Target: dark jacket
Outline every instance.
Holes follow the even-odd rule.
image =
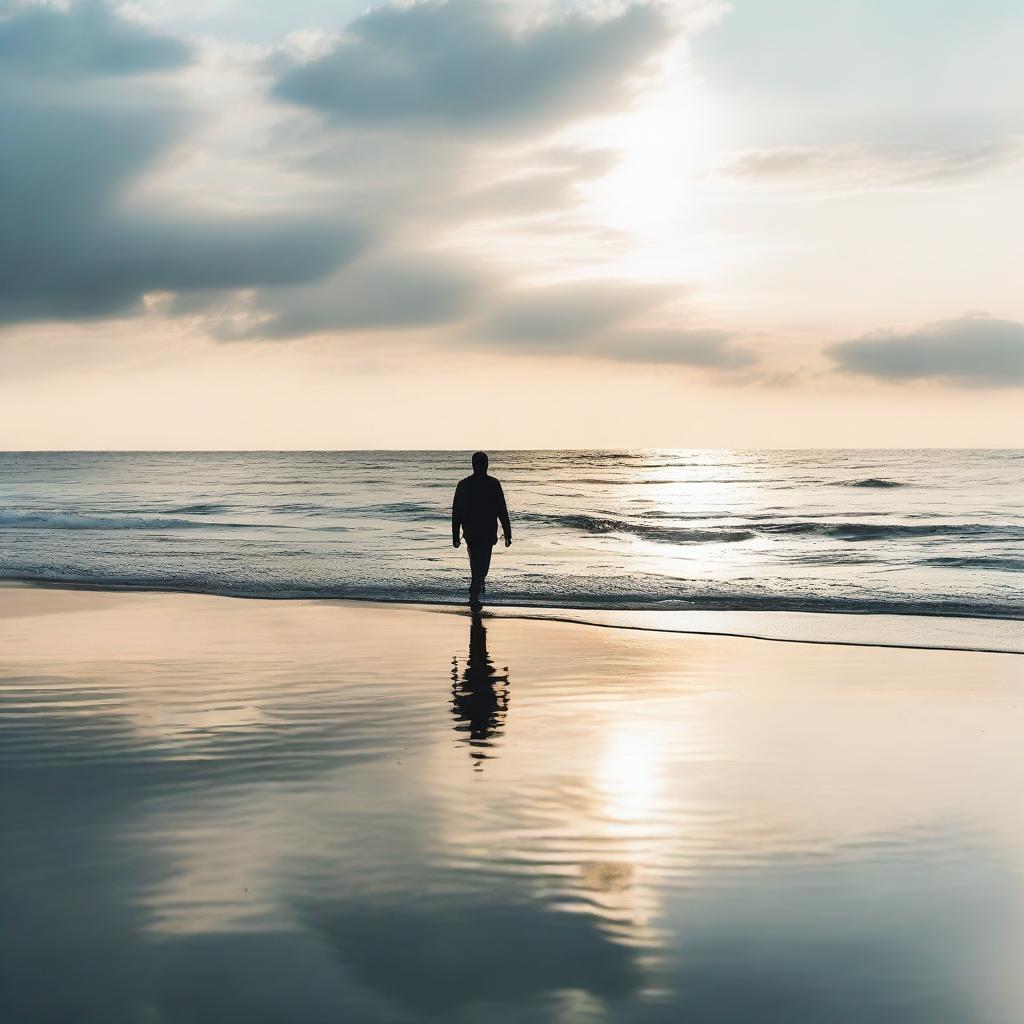
[[[497,542],[497,524],[499,520],[507,540],[511,538],[511,526],[502,487],[497,479],[488,474],[474,474],[460,481],[456,488],[452,509],[452,524],[453,540],[458,540],[461,531],[468,543],[487,543],[492,545]]]

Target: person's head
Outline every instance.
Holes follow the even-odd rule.
[[[489,462],[487,454],[480,450],[472,455],[472,466],[475,473],[480,474],[486,474]]]

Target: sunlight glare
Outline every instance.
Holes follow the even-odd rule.
[[[580,189],[597,221],[607,228],[625,233],[632,242],[619,270],[631,278],[673,280],[699,272],[706,267],[706,256],[691,244],[690,222],[694,209],[695,188],[690,183],[712,163],[714,112],[709,95],[695,79],[678,74],[662,85],[652,97],[625,116],[602,123],[599,142],[620,152],[621,157],[608,175]]]

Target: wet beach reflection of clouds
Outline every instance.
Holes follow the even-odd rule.
[[[539,622],[444,615],[402,608],[139,595],[79,595],[50,614],[0,615],[0,801],[9,827],[0,832],[0,1012],[10,1021],[220,1024],[350,1019],[387,1024],[598,1021],[665,1024],[679,1020],[849,1024],[1016,1024],[1024,1004],[1016,963],[1024,947],[1024,826],[1014,810],[1023,761],[1016,657],[813,647],[711,638],[641,635]]]

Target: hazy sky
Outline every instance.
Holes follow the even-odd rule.
[[[1024,7],[1019,0],[669,0],[633,4],[602,0],[493,0],[376,4],[346,0],[72,0],[67,4],[0,1],[0,448],[111,448],[1024,445]]]

